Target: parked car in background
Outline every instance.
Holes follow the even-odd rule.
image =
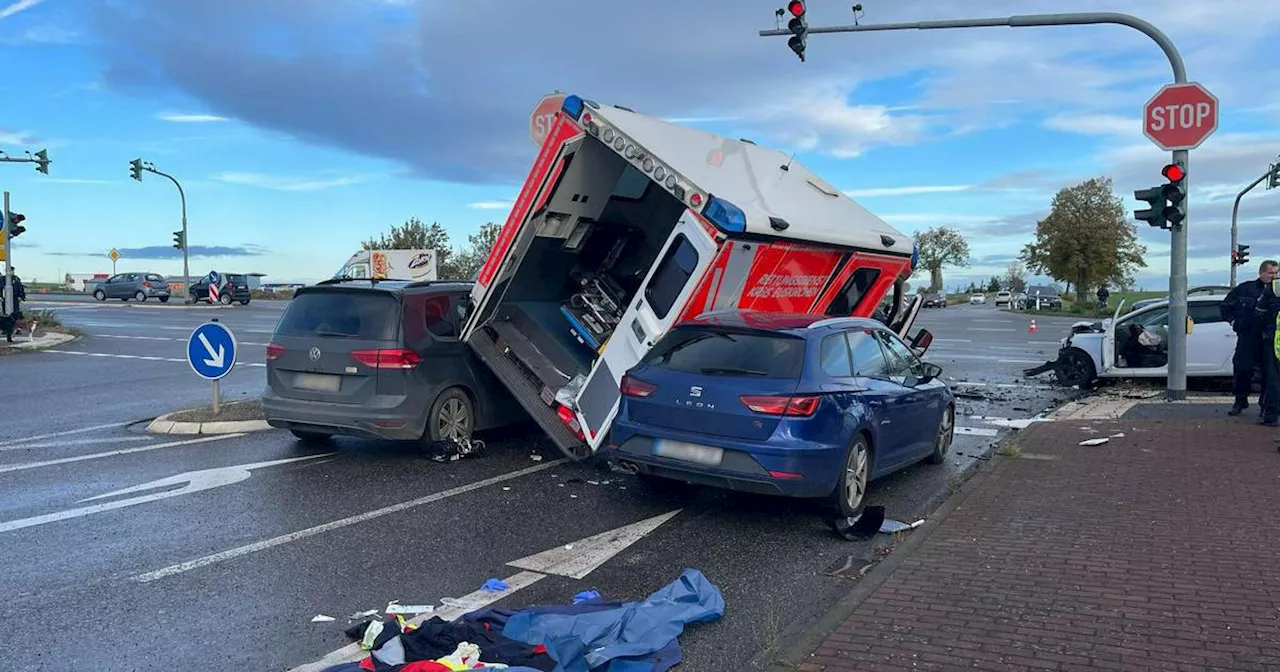
[[[135,300],[141,303],[153,297],[163,303],[168,302],[171,296],[171,289],[163,277],[155,273],[147,272],[127,272],[114,275],[95,285],[92,294],[99,302],[108,299]]]
[[[986,305],[986,298],[985,294],[981,293],[974,293],[970,295],[969,301],[970,305]]]
[[[995,297],[995,305],[998,307],[1005,306],[1009,306],[1012,300],[1012,293],[1008,291],[999,291]]]
[[[225,306],[237,301],[241,305],[249,305],[251,298],[251,293],[247,277],[241,274],[223,274],[225,285],[221,286],[218,301]],[[209,291],[210,277],[207,275],[191,285],[189,292],[192,299],[196,301],[209,301]]]
[[[298,289],[280,319],[267,347],[267,387],[261,400],[265,418],[272,426],[289,430],[301,440],[317,441],[338,435],[422,442],[424,449],[449,440],[469,445],[474,431],[515,423],[528,417],[499,382],[459,338],[460,324],[470,305],[470,282],[331,280]]]
[[[924,295],[924,299],[923,308],[933,308],[935,307],[942,308],[947,306],[946,294],[939,292],[932,292]]]
[[[938,465],[945,461],[954,437],[955,401],[937,366],[919,360],[933,337],[924,329],[918,334],[916,351],[880,322],[864,318],[837,318],[731,310],[706,314],[678,326],[664,337],[621,379],[622,402],[604,455],[610,463],[648,479],[669,479],[760,494],[826,499],[843,519],[858,516],[863,509],[868,482],[925,460]]]
[[[1052,285],[1028,286],[1021,304],[1017,309],[1030,310],[1044,309],[1051,310],[1061,310],[1063,306],[1063,300],[1059,289]]]

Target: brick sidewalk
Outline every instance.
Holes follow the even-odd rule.
[[[976,477],[971,494],[933,528],[922,528],[923,540],[798,669],[805,672],[898,669],[931,670],[1280,670],[1280,461],[1274,430],[1256,425],[1252,418],[1190,421],[1068,420],[1034,426],[1015,437],[1021,456],[997,458],[989,471]],[[1080,439],[1125,434],[1097,447],[1078,446]]]

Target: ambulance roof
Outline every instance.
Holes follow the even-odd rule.
[[[688,181],[687,187],[729,202],[741,209],[746,218],[745,233],[831,244],[909,256],[913,251],[913,238],[900,232],[783,152],[680,125],[613,106],[588,104],[584,108],[601,127],[598,137],[603,140],[604,129],[610,127],[644,150],[631,161],[638,166],[646,153]],[[788,226],[779,231],[771,222],[771,217],[785,221]]]

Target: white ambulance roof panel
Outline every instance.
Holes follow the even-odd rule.
[[[585,108],[598,120],[628,136],[650,154],[706,193],[730,201],[746,214],[746,232],[751,233],[910,255],[913,248],[913,239],[887,223],[785,153],[603,104],[599,109]],[[777,231],[770,224],[770,217],[780,218],[790,224],[784,231]],[[720,165],[713,165],[709,157],[717,149],[724,155]],[[885,245],[881,236],[892,238],[893,245]]]

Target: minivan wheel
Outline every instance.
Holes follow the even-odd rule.
[[[949,405],[945,410],[939,425],[939,430],[935,440],[934,450],[926,460],[931,464],[943,464],[954,440],[955,426],[955,414],[954,407]]]
[[[849,447],[835,490],[832,494],[832,502],[840,517],[846,519],[853,519],[859,516],[865,507],[866,494],[870,471],[871,453],[865,436],[858,434]]]
[[[428,418],[427,427],[428,438],[433,441],[453,440],[465,444],[471,440],[475,423],[473,406],[467,394],[458,388],[450,388],[439,395],[433,404]]]
[[[104,291],[100,290],[96,290],[93,294],[94,298],[98,301],[105,301],[106,297]]]
[[[135,300],[141,303],[147,301],[147,295],[142,291],[138,291],[135,295]]]

